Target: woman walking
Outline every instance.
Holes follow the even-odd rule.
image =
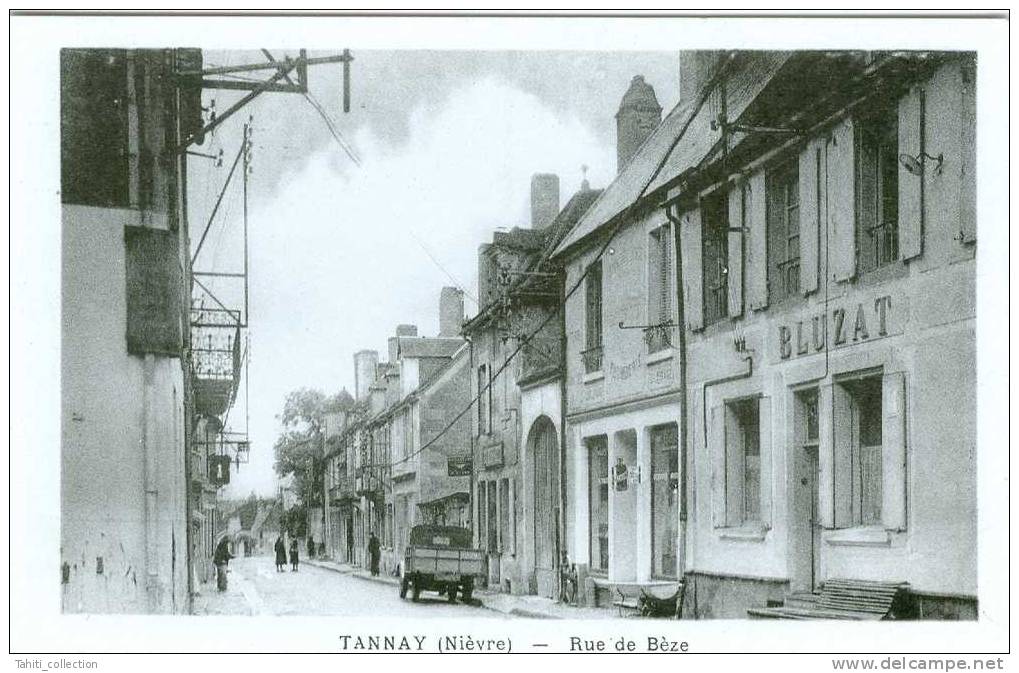
[[[287,561],[287,554],[282,535],[279,535],[274,546],[276,566],[277,572],[283,572]]]
[[[299,559],[299,546],[296,538],[291,541],[289,553],[290,555],[290,562],[292,566],[291,572],[295,572],[298,571]]]

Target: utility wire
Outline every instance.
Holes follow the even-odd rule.
[[[621,229],[624,223],[629,223],[632,214],[650,186],[657,177],[681,140],[720,79],[728,68],[728,60],[718,71],[709,86],[704,89],[676,137],[672,141],[648,179],[620,217],[616,218],[607,238],[592,261],[588,263],[576,281],[565,294],[562,302],[557,302],[554,308],[549,314],[527,338],[519,343],[498,369],[493,372],[488,384],[479,389],[478,393],[465,408],[458,413],[442,430],[420,448],[400,460],[390,463],[389,467],[407,462],[432,446],[443,436],[467,413],[480,402],[481,396],[489,390],[494,382],[521,351],[528,341],[536,335],[565,308],[566,302],[581,286],[589,274],[594,262],[602,258]],[[538,265],[548,260],[551,251],[539,260]]]
[[[419,245],[432,262],[446,275],[459,291],[471,299],[476,305],[480,307],[480,301],[465,289],[462,285],[438,260],[430,251],[425,244],[412,229],[409,233]]]
[[[304,92],[304,96],[322,118],[331,134],[355,165],[362,166],[361,161],[354,150],[342,136],[325,110],[310,92]]]

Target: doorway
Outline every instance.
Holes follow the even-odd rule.
[[[557,569],[559,564],[560,544],[559,533],[560,499],[558,445],[556,430],[551,420],[543,416],[535,422],[530,434],[530,442],[533,458],[534,500],[533,504],[534,524],[535,576],[538,594],[550,598],[555,598],[557,583]]]
[[[792,434],[795,463],[793,491],[794,495],[793,509],[794,513],[792,547],[793,569],[792,588],[796,591],[816,591],[822,579],[820,566],[821,548],[821,529],[819,505],[819,452],[818,390],[813,388],[795,393],[794,433]]]

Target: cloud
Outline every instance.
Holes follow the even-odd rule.
[[[476,294],[476,250],[499,227],[529,226],[529,183],[533,172],[558,172],[563,203],[579,186],[581,164],[590,165],[589,178],[594,185],[605,185],[614,174],[615,153],[578,119],[555,112],[536,97],[495,78],[483,78],[454,89],[441,104],[415,108],[409,115],[409,135],[394,146],[364,126],[353,138],[363,165],[355,169],[335,143],[310,157],[297,172],[285,176],[270,201],[258,202],[251,213],[251,416],[252,462],[237,475],[233,491],[242,495],[253,488],[268,493],[273,487],[271,447],[279,430],[275,420],[287,391],[305,385],[331,392],[353,386],[352,353],[374,347],[386,359],[386,340],[398,323],[416,323],[424,336],[436,333],[439,288],[452,283],[422,249],[420,241],[471,294]]]

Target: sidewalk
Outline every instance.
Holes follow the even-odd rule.
[[[547,598],[530,595],[513,595],[481,589],[476,589],[474,593],[475,600],[479,601],[484,608],[519,617],[542,619],[610,619],[618,617],[616,612],[610,609],[581,607],[561,604]],[[306,559],[303,563],[345,574],[369,581],[386,584],[396,587],[400,584],[399,578],[385,575],[373,576],[367,570],[349,564],[320,559]]]

